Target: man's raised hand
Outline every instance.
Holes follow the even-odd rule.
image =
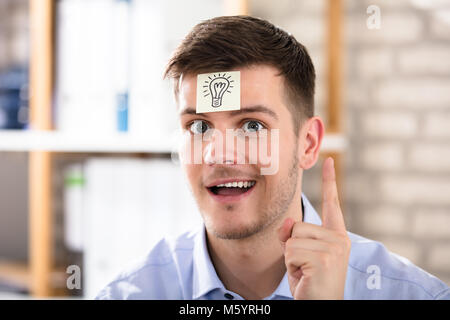
[[[329,157],[324,161],[322,175],[323,179],[322,190],[322,226],[301,222],[295,222],[292,218],[287,218],[279,230],[279,237],[284,253],[290,288],[294,299],[343,299],[345,283],[351,244],[347,234],[343,217],[339,202],[335,176],[335,172],[333,159]]]

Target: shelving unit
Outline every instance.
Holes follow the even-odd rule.
[[[43,151],[30,151],[29,156],[29,248],[30,292],[36,297],[52,296],[50,281],[53,269],[52,260],[52,220],[51,197],[51,169],[52,153]],[[30,0],[30,93],[30,125],[33,130],[52,130],[51,115],[53,80],[53,61],[54,43],[53,39],[54,17],[54,0]]]
[[[342,45],[342,0],[328,0],[327,17],[327,58],[328,62],[327,95],[328,99],[326,108],[328,116],[327,130],[326,135],[342,135],[343,130],[342,119],[342,54],[343,50]],[[338,186],[338,190],[343,190],[342,185],[343,150],[338,151],[323,151],[324,156],[333,156],[336,170],[336,179]],[[340,197],[342,200],[342,193]]]
[[[65,133],[54,131],[18,131],[9,130],[4,132],[0,132],[0,151],[44,151],[48,152],[99,153],[109,152],[126,153],[169,153],[173,150],[170,141],[164,141],[150,137],[145,137],[123,133],[113,133],[106,135],[100,135],[96,134],[86,135],[69,133]]]
[[[171,142],[128,134],[94,135],[75,135],[52,130],[51,113],[53,91],[54,57],[54,43],[53,39],[55,0],[29,0],[30,8],[30,36],[31,40],[30,65],[30,102],[31,122],[29,131],[0,131],[0,152],[13,152],[20,151],[29,152],[29,266],[21,266],[17,268],[10,264],[4,264],[0,271],[0,275],[16,276],[28,287],[34,297],[46,297],[56,294],[52,287],[52,279],[59,271],[54,269],[52,251],[52,200],[51,181],[52,159],[62,153],[121,153],[125,154],[146,153],[171,153],[172,147]],[[341,90],[340,72],[341,51],[340,28],[341,0],[328,0],[329,6],[328,24],[329,36],[328,42],[329,72],[328,93],[329,99],[327,109],[329,118],[328,129],[322,148],[323,155],[330,155],[335,158],[338,182],[342,181],[340,171],[343,152],[347,146],[346,140],[342,132],[340,94]],[[246,0],[228,0],[224,9],[227,14],[248,14],[248,4]]]
[[[27,289],[30,285],[30,274],[28,266],[26,264],[8,261],[0,261],[0,280],[5,281],[10,284],[20,288]]]

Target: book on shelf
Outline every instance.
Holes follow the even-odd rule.
[[[163,72],[172,52],[193,26],[202,20],[223,14],[223,0],[197,0],[187,1],[165,0],[92,0],[88,1],[70,0],[57,1],[56,38],[56,69],[54,118],[56,128],[63,131],[78,131],[101,133],[119,132],[124,131],[141,136],[155,135],[167,138],[176,128],[176,108],[170,81],[163,79]]]
[[[83,165],[72,165],[66,168],[65,200],[65,215],[66,245],[83,253],[82,279],[84,297],[92,298],[110,281],[122,271],[139,259],[143,258],[156,243],[164,237],[172,237],[201,225],[201,217],[181,169],[167,159],[95,158],[87,160]]]
[[[28,125],[29,96],[28,89],[28,67],[24,65],[22,66],[10,66],[1,70],[0,71],[0,129],[25,129]]]

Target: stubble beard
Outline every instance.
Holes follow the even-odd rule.
[[[240,228],[239,229],[223,231],[218,230],[210,223],[205,222],[207,229],[211,231],[214,236],[221,239],[231,240],[235,240],[248,238],[264,232],[267,229],[282,218],[292,202],[296,192],[298,180],[298,166],[297,147],[292,157],[291,166],[286,178],[282,178],[278,184],[274,189],[273,195],[267,207],[261,209],[259,219],[251,225]],[[234,210],[234,206],[230,205],[225,209],[230,210]]]

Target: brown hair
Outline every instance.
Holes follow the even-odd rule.
[[[175,51],[167,66],[164,77],[174,79],[174,88],[176,97],[178,93],[178,81],[183,74],[202,73],[229,70],[233,68],[245,67],[257,64],[265,64],[273,66],[280,71],[279,75],[284,76],[287,96],[289,100],[288,106],[293,116],[294,127],[297,134],[303,115],[307,118],[314,116],[314,102],[315,72],[313,64],[306,48],[291,35],[267,21],[262,19],[248,16],[221,16],[198,23],[185,38]]]

